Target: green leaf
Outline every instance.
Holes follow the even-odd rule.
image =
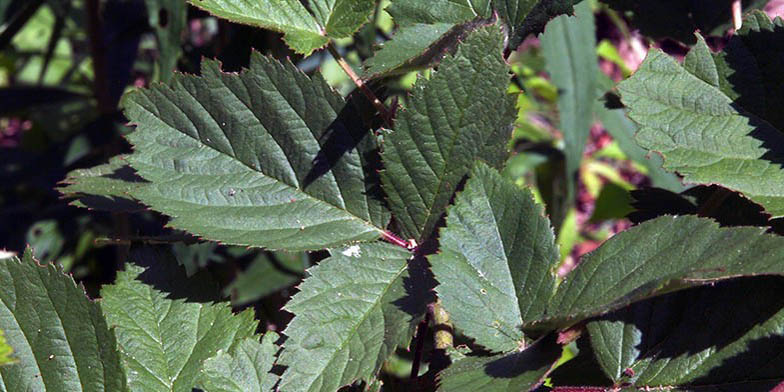
[[[207,392],[267,392],[272,391],[279,378],[277,375],[270,373],[279,347],[273,343],[280,337],[274,332],[266,332],[260,344],[256,338],[247,338],[234,347],[231,352],[221,351],[215,356],[205,361],[201,377],[201,389]]]
[[[181,0],[145,0],[150,25],[155,31],[157,40],[159,56],[157,60],[158,76],[161,81],[166,82],[170,80],[176,68],[178,59],[182,50],[181,48],[182,42],[181,36],[186,26],[187,20],[187,4]]]
[[[188,0],[191,4],[219,17],[238,23],[246,24],[284,33],[284,39],[288,46],[296,52],[307,56],[313,51],[326,45],[329,40],[322,32],[322,27],[299,0]]]
[[[555,342],[555,337],[551,335],[538,341],[531,346],[522,351],[490,357],[467,357],[456,362],[440,374],[440,385],[438,391],[449,392],[472,392],[476,391],[493,392],[531,391],[541,384],[562,353],[561,346]]]
[[[594,106],[594,113],[602,123],[606,130],[618,144],[621,149],[628,158],[644,166],[647,170],[646,174],[650,179],[653,186],[677,192],[682,191],[684,187],[677,176],[662,169],[662,158],[657,154],[647,154],[646,150],[639,146],[633,137],[637,132],[638,128],[626,115],[626,110],[622,109],[609,109],[605,107],[603,102],[597,101]]]
[[[784,154],[784,116],[780,109],[784,99],[780,74],[776,65],[776,54],[784,50],[782,35],[783,22],[778,19],[774,25],[763,13],[754,13],[746,19],[745,26],[731,41],[724,52],[712,56],[703,39],[698,40],[697,46],[687,55],[683,65],[658,50],[652,50],[637,72],[629,79],[618,86],[624,103],[630,110],[628,115],[641,126],[636,139],[644,148],[660,152],[664,156],[665,168],[682,174],[688,183],[714,183],[743,193],[749,198],[762,205],[775,217],[784,216],[784,171],[780,168]]]
[[[79,169],[69,172],[65,180],[60,183],[58,190],[64,197],[74,199],[70,205],[97,210],[117,212],[133,212],[144,208],[129,195],[133,191],[145,185],[143,181],[125,161],[126,157],[121,155],[111,158],[108,163],[85,169]]]
[[[575,196],[575,182],[585,146],[593,120],[593,102],[596,98],[596,77],[598,73],[594,18],[589,1],[576,6],[576,16],[570,17],[563,15],[551,20],[541,37],[542,50],[552,82],[556,85],[559,91],[557,103],[560,121],[560,128],[564,137],[564,152],[566,160],[568,199],[573,200]]]
[[[506,93],[509,76],[502,54],[502,36],[499,27],[492,26],[472,32],[461,45],[454,56],[447,56],[429,80],[420,80],[415,86],[409,105],[399,113],[393,132],[385,137],[382,158],[386,168],[381,174],[383,186],[387,193],[390,208],[394,213],[404,236],[421,242],[432,235],[455,191],[471,169],[476,159],[481,159],[496,167],[502,166],[507,154],[505,143],[511,133],[511,126],[515,118],[514,97]]]
[[[15,257],[0,260],[0,328],[4,333],[7,344],[14,348],[16,363],[0,367],[0,391],[126,391],[125,375],[122,368],[115,338],[110,330],[98,304],[89,300],[81,286],[77,286],[72,278],[64,274],[52,264],[39,266],[28,249],[21,260]]]
[[[249,303],[293,285],[303,277],[305,269],[309,264],[308,256],[304,253],[264,252],[257,255],[248,268],[238,274],[234,281],[225,288],[224,295],[231,296],[233,305],[237,306]]]
[[[12,364],[17,361],[12,357],[13,352],[13,348],[7,344],[4,334],[2,330],[0,330],[0,366]]]
[[[493,0],[493,5],[502,19],[506,21],[510,31],[509,36],[509,48],[517,48],[524,39],[531,34],[536,34],[544,30],[546,24],[553,18],[565,14],[572,14],[574,11],[573,6],[583,0]]]
[[[279,389],[285,391],[316,391],[331,392],[360,379],[368,381],[378,372],[383,363],[396,347],[408,345],[428,299],[418,289],[423,286],[416,275],[408,272],[407,264],[412,255],[405,249],[382,243],[352,245],[346,249],[331,251],[332,256],[309,270],[310,276],[299,286],[300,290],[283,308],[296,315],[283,333],[288,337],[277,363],[288,367],[282,377]]]
[[[405,27],[411,26],[417,24],[436,24],[441,23],[456,24],[465,22],[478,16],[486,18],[490,17],[492,13],[488,6],[490,2],[487,0],[436,0],[425,2],[417,0],[393,0],[386,10],[391,15],[398,26]]]
[[[722,283],[716,286],[693,289],[638,303],[586,324],[594,353],[603,370],[617,385],[627,382],[639,389],[658,387],[688,391],[753,391],[771,390],[784,380],[784,358],[779,354],[784,348],[784,301],[779,293],[784,289],[784,281],[779,277],[744,279]],[[728,317],[727,309],[731,309],[732,316]]]
[[[341,38],[350,36],[365,23],[375,7],[375,2],[368,0],[310,0],[309,5],[313,15],[309,13],[305,6],[298,0],[189,0],[190,3],[217,16],[234,22],[246,24],[284,33],[284,40],[291,49],[306,56],[311,54],[313,50],[320,49],[328,43],[330,38]]]
[[[555,289],[555,272],[559,258],[552,229],[541,205],[537,205],[529,191],[521,189],[512,182],[503,178],[493,169],[480,163],[474,169],[464,191],[457,195],[455,205],[449,209],[446,227],[440,231],[440,252],[429,257],[434,276],[440,283],[435,290],[458,329],[484,347],[497,352],[511,351],[525,345],[521,325],[543,317],[546,301]]]
[[[545,25],[552,17],[565,13],[571,13],[573,0],[545,0],[537,2],[533,0],[438,0],[424,2],[419,0],[393,0],[391,5],[386,9],[393,17],[400,30],[387,42],[383,44],[374,57],[365,62],[365,79],[402,73],[433,66],[448,52],[452,52],[457,43],[463,40],[465,33],[493,22],[494,9],[505,23],[512,36],[508,46],[514,48],[529,34],[541,32]]]
[[[390,218],[377,193],[376,139],[368,126],[364,124],[354,101],[345,102],[319,75],[309,78],[288,62],[283,64],[254,52],[249,69],[238,74],[223,74],[215,61],[204,61],[200,77],[177,74],[170,83],[132,92],[124,98],[125,114],[139,126],[128,138],[136,149],[127,159],[141,176],[152,183],[131,193],[155,210],[173,217],[169,224],[207,239],[233,244],[293,250],[316,249],[379,238]]]
[[[376,1],[372,0],[311,0],[309,3],[310,8],[319,24],[324,27],[328,37],[333,38],[339,38],[350,37],[363,25],[374,10]]]
[[[456,25],[448,23],[436,23],[434,24],[416,24],[402,28],[388,41],[382,44],[372,57],[363,63],[364,71],[363,78],[368,79],[382,75],[399,74],[422,68],[426,68],[439,60],[443,54],[442,47],[437,44],[441,37]]]
[[[681,289],[710,283],[739,276],[784,274],[784,238],[766,233],[764,228],[742,227],[722,228],[713,220],[688,216],[665,216],[646,222],[614,236],[593,252],[584,257],[579,264],[564,280],[551,300],[546,313],[548,318],[557,320],[556,325],[566,325],[565,320],[578,321],[587,317],[604,313],[650,297]]]
[[[234,315],[227,303],[209,304],[189,302],[183,299],[169,299],[166,294],[136,279],[146,269],[129,263],[124,271],[119,272],[115,283],[102,288],[103,307],[107,320],[115,329],[124,365],[127,370],[129,385],[132,391],[178,391],[189,392],[196,386],[203,361],[213,356],[220,350],[230,350],[240,344],[245,338],[252,337],[257,327],[252,311],[247,311]]]

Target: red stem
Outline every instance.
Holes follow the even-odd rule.
[[[408,249],[410,249],[409,245],[407,242],[391,232],[385,231],[383,232],[382,233],[382,238],[387,241],[395,245]]]

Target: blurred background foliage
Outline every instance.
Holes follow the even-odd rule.
[[[152,245],[167,253],[187,276],[208,274],[237,308],[254,307],[266,329],[281,331],[291,316],[280,310],[305,274],[305,269],[322,259],[326,253],[289,253],[231,247],[205,242],[165,227],[167,219],[123,197],[119,188],[110,208],[102,208],[106,200],[75,199],[81,190],[68,179],[90,174],[89,169],[131,150],[122,136],[134,130],[121,115],[120,98],[126,90],[168,80],[174,71],[198,74],[201,58],[219,58],[225,71],[237,71],[246,66],[253,49],[280,59],[288,58],[306,73],[321,72],[334,88],[347,96],[355,86],[325,50],[305,58],[288,50],[279,34],[219,20],[179,0],[0,0],[0,250],[20,254],[28,244],[42,263],[56,262],[83,284],[94,298],[101,284],[110,282],[138,247]],[[713,49],[722,48],[732,30],[731,0],[689,1],[585,0],[593,13],[568,26],[588,42],[570,49],[547,34],[528,38],[517,48],[510,48],[508,60],[513,77],[507,90],[517,96],[518,116],[509,146],[511,154],[503,173],[522,187],[530,187],[545,206],[556,228],[563,263],[560,273],[567,273],[579,259],[615,233],[660,212],[696,213],[701,204],[724,191],[715,187],[685,188],[674,174],[663,172],[659,156],[646,154],[634,141],[635,125],[627,119],[613,90],[616,83],[632,74],[652,45],[682,58],[697,29],[706,34]],[[590,63],[593,74],[583,86],[595,100],[586,129],[569,130],[572,115],[559,99],[564,98],[557,84],[569,72],[562,61],[579,58]],[[390,0],[380,1],[371,21],[353,37],[337,41],[338,51],[361,73],[361,64],[396,31],[393,19],[383,10]],[[427,71],[390,77],[382,82],[388,104],[406,104],[406,93],[418,78],[429,76]],[[384,365],[386,387],[401,384],[411,370],[410,353],[401,352]],[[743,1],[744,9],[762,8],[774,15],[782,12],[782,1]],[[744,199],[723,197],[730,211],[751,211],[752,220],[760,214]],[[135,178],[119,157],[102,178]],[[742,218],[724,217],[725,223]]]

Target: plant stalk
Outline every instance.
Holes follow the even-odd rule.
[[[327,48],[331,55],[336,60],[338,64],[360,90],[370,101],[382,117],[385,124],[388,128],[392,128],[393,123],[392,119],[392,115],[388,108],[383,104],[375,94],[361,79],[354,71],[353,69],[339,53],[333,42],[330,41]]]
[[[454,342],[453,329],[453,325],[449,315],[443,307],[440,299],[431,305],[431,310],[433,314],[434,328],[435,332],[434,334],[435,348],[441,350],[445,350],[453,346]]]

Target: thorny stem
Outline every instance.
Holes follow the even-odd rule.
[[[444,350],[452,347],[454,343],[453,332],[453,326],[449,315],[443,307],[442,307],[440,299],[431,305],[431,310],[433,314],[435,349]]]
[[[360,90],[371,102],[378,111],[382,117],[386,126],[390,128],[392,127],[392,114],[369,87],[368,87],[354,71],[353,69],[339,53],[333,42],[330,41],[327,47],[330,53],[343,70]]]

